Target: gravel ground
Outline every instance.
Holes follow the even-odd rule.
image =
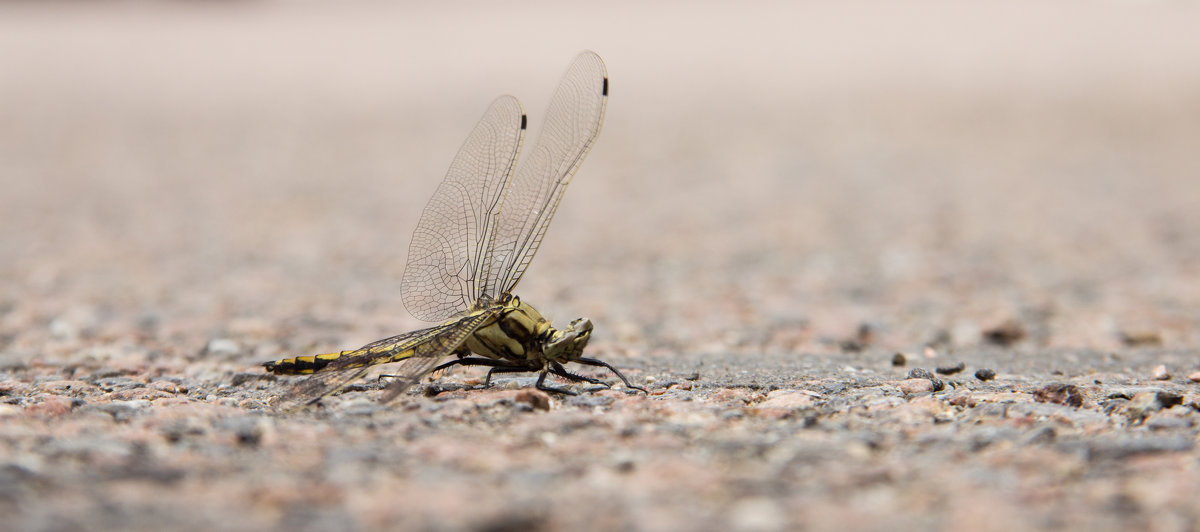
[[[1199,13],[1189,4],[1027,4],[984,8],[926,1],[919,8],[758,5],[757,9],[606,6],[604,12],[547,5],[528,10],[401,10],[373,4],[335,10],[312,5],[4,6],[0,22],[0,476],[0,530],[726,529],[991,529],[1195,530],[1200,523],[1200,275],[1200,41],[1189,26]],[[560,324],[588,315],[598,328],[587,353],[615,364],[650,394],[579,385],[577,397],[547,396],[520,374],[482,390],[479,369],[447,371],[385,406],[375,378],[295,414],[273,407],[291,380],[262,373],[260,361],[351,347],[424,325],[408,315],[398,297],[410,232],[459,144],[492,97],[509,91],[523,98],[534,125],[564,65],[583,47],[606,58],[613,83],[605,131],[574,183],[519,293]]]

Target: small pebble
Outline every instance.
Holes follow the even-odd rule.
[[[921,379],[928,380],[931,385],[931,391],[937,392],[943,390],[945,387],[945,383],[939,379],[932,373],[926,369],[922,368],[914,368],[909,371],[906,379]]]
[[[1182,404],[1183,400],[1183,396],[1175,393],[1163,391],[1155,392],[1143,392],[1135,394],[1129,404],[1126,415],[1135,422],[1143,420],[1151,414],[1160,410]]]
[[[892,365],[896,367],[901,367],[906,365],[907,360],[904,354],[899,352],[894,354],[892,358]]]
[[[972,396],[971,392],[959,392],[949,398],[948,403],[953,406],[968,407],[973,408],[977,405],[977,401]]]
[[[813,405],[814,397],[820,395],[812,392],[789,390],[778,390],[768,394],[768,398],[756,406],[761,409],[777,408],[786,409],[800,409],[807,408]]]
[[[1076,407],[1082,406],[1084,398],[1080,389],[1073,385],[1057,383],[1053,383],[1042,387],[1033,392],[1034,399],[1039,402],[1061,404]]]
[[[902,392],[909,395],[934,391],[934,382],[929,379],[923,378],[910,378],[899,382],[898,386]]]
[[[918,378],[928,379],[932,380],[936,377],[926,369],[922,368],[912,368],[908,373],[907,378],[911,379]]]
[[[236,341],[226,338],[216,338],[209,341],[205,348],[205,354],[224,356],[232,356],[240,353],[240,346]]]
[[[43,415],[49,417],[56,417],[65,415],[81,404],[82,400],[62,396],[52,395],[46,395],[42,397],[41,402],[30,405],[26,407],[26,411],[37,415]]]
[[[1121,331],[1120,336],[1122,341],[1125,345],[1130,347],[1145,346],[1157,346],[1162,344],[1162,340],[1161,336],[1157,331],[1149,330],[1140,330],[1138,331]]]
[[[960,361],[956,364],[952,366],[941,366],[936,368],[936,372],[940,374],[946,375],[950,375],[958,373],[965,369],[965,363]]]
[[[986,368],[976,370],[975,377],[982,381],[989,381],[994,379],[996,374],[994,370]]]
[[[550,406],[550,399],[549,395],[543,392],[525,389],[517,393],[514,399],[516,402],[530,405],[534,409],[546,411]]]
[[[1156,380],[1171,380],[1171,374],[1165,365],[1160,365],[1154,368],[1153,373],[1153,378]]]
[[[855,353],[860,352],[866,347],[855,339],[848,339],[840,342],[840,347],[844,352],[851,353]]]
[[[856,339],[863,347],[871,345],[874,339],[874,327],[869,323],[864,323],[859,324]]]
[[[170,381],[161,380],[152,382],[149,386],[154,389],[175,394],[187,392],[187,386],[182,386]]]
[[[1198,372],[1194,372],[1188,376],[1188,379],[1193,382],[1200,382],[1200,371],[1196,371]]]
[[[1026,332],[1024,328],[1020,323],[1010,320],[983,332],[983,340],[992,344],[1007,347],[1026,337]]]

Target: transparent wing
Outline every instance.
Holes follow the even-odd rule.
[[[468,337],[481,327],[495,320],[499,313],[498,307],[484,311],[470,313],[458,320],[433,327],[410,332],[373,342],[356,350],[343,352],[317,372],[296,384],[282,397],[281,406],[286,411],[317,402],[322,398],[342,390],[366,374],[371,366],[394,362],[401,362],[394,372],[396,377],[381,400],[389,401],[420,380],[443,358],[458,349]]]
[[[589,151],[600,131],[606,106],[608,83],[605,65],[597,54],[586,50],[573,61],[552,97],[542,129],[531,153],[522,161],[509,185],[499,217],[491,268],[483,294],[495,297],[511,291],[519,281],[538,248],[572,177]]]
[[[433,368],[437,366],[444,356],[433,357],[409,358],[399,363],[397,369],[393,374],[393,378],[379,402],[385,403],[389,402],[405,392],[412,386],[421,381]]]
[[[442,320],[471,307],[483,292],[485,282],[492,267],[490,254],[503,195],[514,167],[523,139],[526,119],[521,104],[512,96],[502,96],[494,101],[459,150],[445,178],[428,203],[414,232],[409,251],[409,256],[401,286],[401,297],[407,309],[417,318],[429,321]]]

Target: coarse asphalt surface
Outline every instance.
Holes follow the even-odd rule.
[[[1200,448],[1200,220],[1200,99],[1200,46],[1192,6],[1023,4],[1018,8],[922,2],[926,20],[898,7],[695,6],[683,25],[670,7],[499,9],[330,8],[312,5],[4,6],[0,29],[0,530],[694,529],[698,530],[995,529],[1186,530],[1200,527]],[[448,371],[384,406],[374,377],[311,408],[286,415],[272,406],[293,380],[263,373],[263,360],[349,348],[425,325],[409,316],[398,298],[409,234],[458,146],[492,97],[511,91],[525,102],[535,138],[546,98],[570,57],[587,46],[607,60],[613,87],[604,132],[574,182],[518,294],[561,325],[585,315],[597,325],[588,353],[618,367],[651,394],[579,385],[573,398],[537,392],[531,375],[510,376],[483,390],[481,368]],[[604,371],[572,368],[615,383]]]

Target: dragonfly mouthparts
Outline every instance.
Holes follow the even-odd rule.
[[[571,322],[569,326],[554,333],[551,338],[543,347],[543,353],[546,359],[557,361],[570,361],[581,357],[593,330],[593,324],[589,318],[580,318]]]

